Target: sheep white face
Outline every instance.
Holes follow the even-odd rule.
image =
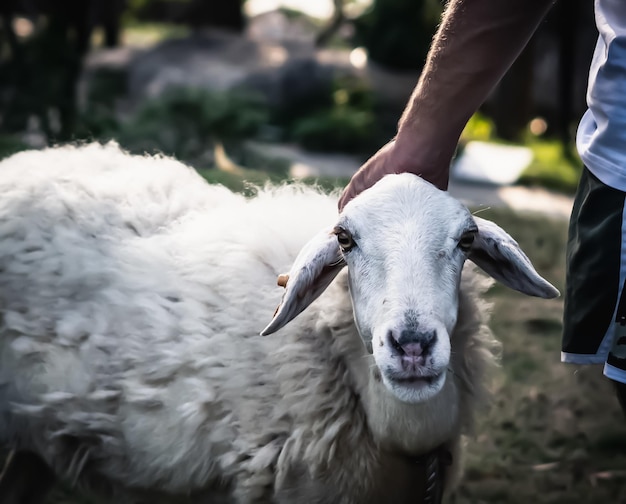
[[[415,177],[399,178],[386,178],[377,188],[381,191],[365,193],[345,209],[334,230],[345,261],[348,266],[349,283],[357,326],[362,337],[371,350],[385,385],[401,400],[411,402],[422,401],[436,394],[444,384],[450,357],[450,335],[456,323],[458,306],[458,292],[462,268],[478,230],[477,226],[468,210],[459,202],[443,192],[430,187],[426,190],[415,190],[415,185],[423,187],[424,183]],[[386,185],[393,186],[393,190],[384,191]]]
[[[457,320],[459,285],[463,263],[468,257],[493,277],[511,287],[531,295],[554,298],[559,292],[536,273],[530,262],[513,239],[495,224],[472,216],[460,202],[414,175],[389,175],[350,202],[345,208],[331,232],[325,231],[311,240],[298,256],[290,272],[283,300],[272,321],[262,334],[274,332],[298,314],[324,290],[344,265],[348,266],[349,282],[356,323],[362,338],[371,350],[385,385],[399,399],[406,402],[422,402],[438,393],[445,383],[451,352],[450,336]]]

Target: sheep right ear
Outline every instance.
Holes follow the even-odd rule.
[[[559,291],[539,274],[535,269],[530,260],[525,254],[514,239],[494,222],[473,216],[479,230],[478,234],[470,252],[469,259],[491,276],[500,282],[509,287],[525,294],[550,299],[560,295]]]
[[[266,336],[280,329],[308,307],[330,284],[345,264],[343,257],[340,252],[335,233],[331,230],[325,230],[317,235],[305,245],[296,258],[288,275],[281,275],[278,283],[286,288],[281,302],[268,326],[260,334]]]

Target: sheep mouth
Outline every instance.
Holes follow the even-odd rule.
[[[392,372],[387,372],[387,379],[395,384],[402,386],[409,387],[431,386],[437,383],[442,377],[443,373],[439,372],[426,373],[422,374],[411,374]]]

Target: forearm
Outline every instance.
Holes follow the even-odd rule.
[[[416,169],[422,166],[447,166],[453,154],[460,135],[467,121],[480,106],[522,50],[555,0],[451,0],[447,7],[439,29],[434,39],[423,72],[400,121],[395,143],[411,157]]]

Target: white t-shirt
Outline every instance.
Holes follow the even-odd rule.
[[[577,134],[577,147],[582,160],[592,173],[607,185],[626,192],[626,0],[595,0],[595,16],[599,35],[590,69],[587,96],[588,109],[581,120]]]

